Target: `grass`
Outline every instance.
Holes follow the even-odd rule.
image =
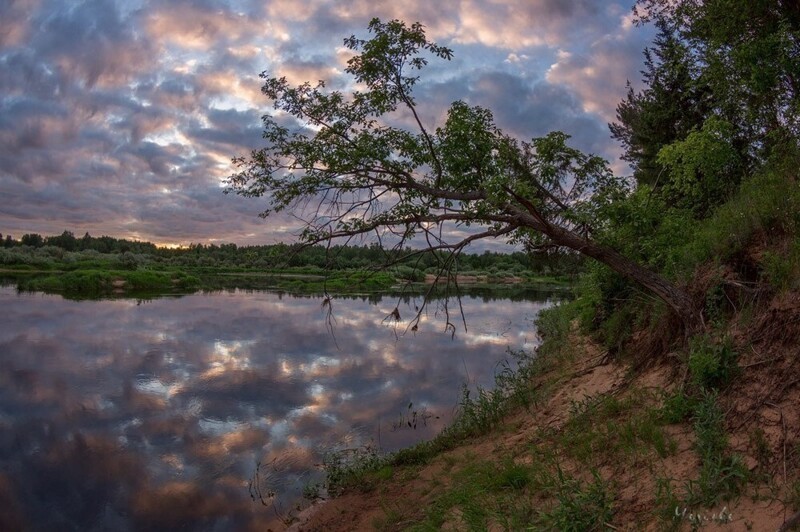
[[[728,383],[732,373],[728,370],[721,371],[720,354],[728,348],[710,348],[707,340],[701,338],[694,343],[688,361],[691,379],[695,386],[695,393],[688,393],[684,390],[665,396],[660,411],[661,419],[667,423],[691,422],[695,437],[694,448],[700,460],[700,467],[697,478],[687,481],[685,488],[685,495],[681,501],[682,506],[690,508],[700,506],[709,508],[722,501],[728,501],[740,495],[750,475],[740,456],[730,452],[724,414],[719,404],[717,387]],[[669,505],[674,505],[675,499],[670,486],[666,490],[661,497],[669,499]]]
[[[83,270],[64,273],[30,277],[18,281],[18,288],[23,291],[39,291],[51,293],[59,293],[74,297],[96,297],[120,291],[127,293],[144,293],[178,291],[192,291],[198,286],[199,282],[197,278],[181,272],[157,272],[142,270],[129,271],[125,270]]]
[[[369,447],[360,447],[360,448],[329,452],[323,458],[323,467],[326,474],[326,480],[325,484],[328,494],[335,496],[341,493],[346,489],[356,487],[363,491],[371,491],[379,480],[387,478],[386,473],[382,474],[379,472],[389,466],[386,457],[381,455],[376,448]]]
[[[687,487],[687,502],[689,506],[701,505],[710,507],[719,502],[728,500],[740,494],[743,485],[747,479],[748,472],[739,456],[731,453],[728,448],[728,439],[724,424],[724,414],[718,404],[716,392],[704,392],[694,411],[693,426],[696,437],[695,448],[700,458],[701,466],[698,480],[690,481]]]
[[[564,474],[562,470],[557,468],[557,481],[554,487],[555,496],[557,503],[553,508],[539,516],[539,521],[548,529],[569,532],[577,532],[607,529],[606,525],[612,520],[613,514],[612,496],[608,485],[596,470],[592,470],[592,480],[584,482]]]
[[[665,423],[659,407],[654,405],[656,398],[652,393],[646,390],[635,390],[623,400],[611,395],[601,395],[585,398],[581,401],[572,403],[570,407],[570,416],[560,432],[547,438],[549,444],[564,450],[564,454],[586,466],[599,466],[602,462],[611,459],[619,461],[632,460],[653,454],[663,459],[676,453],[677,445],[664,429]]]
[[[567,473],[550,457],[528,464],[522,464],[509,459],[499,462],[478,459],[474,456],[466,456],[462,467],[454,474],[451,485],[439,493],[409,530],[438,530],[443,528],[477,530],[485,530],[498,525],[507,530],[559,530],[572,531],[601,530],[613,519],[613,487],[596,471],[592,471],[589,479],[584,480]],[[543,498],[551,502],[544,505],[536,505]]]

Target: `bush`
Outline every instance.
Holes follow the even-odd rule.
[[[403,265],[399,265],[394,268],[391,273],[397,278],[405,281],[414,282],[423,282],[425,279],[425,273],[417,268]]]
[[[697,264],[713,259],[724,261],[742,251],[749,242],[756,231],[797,235],[800,228],[800,187],[788,171],[781,169],[767,169],[743,183],[739,193],[727,203],[716,210],[713,216],[705,220],[693,237],[684,245],[674,250],[669,262],[673,265],[674,273],[687,276],[692,274]]]
[[[737,360],[738,355],[733,349],[730,339],[726,338],[720,343],[716,343],[707,336],[701,336],[692,339],[688,362],[689,370],[694,384],[705,390],[716,389],[727,385],[738,372]]]
[[[763,258],[763,276],[770,285],[779,291],[783,291],[793,289],[800,287],[800,235],[798,233],[787,254],[783,254],[770,252],[765,252]]]

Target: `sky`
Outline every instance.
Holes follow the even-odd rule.
[[[429,0],[351,0],[345,3],[323,0],[96,0],[85,1],[3,0],[0,4],[0,233],[20,238],[24,233],[57,234],[68,231],[151,241],[161,245],[200,243],[268,244],[294,241],[300,225],[291,215],[258,218],[266,203],[223,193],[224,181],[233,171],[231,158],[262,146],[261,116],[270,110],[270,103],[260,91],[262,71],[296,82],[325,80],[334,86],[348,83],[344,69],[350,54],[342,40],[354,34],[365,39],[371,17],[423,23],[429,38],[454,50],[452,61],[432,64],[416,88],[425,123],[439,126],[450,103],[459,99],[492,109],[499,126],[525,140],[559,129],[571,135],[575,147],[606,157],[618,173],[630,171],[619,159],[620,147],[609,135],[607,125],[630,80],[636,87],[641,77],[642,51],[652,37],[652,30],[632,24],[632,0],[464,0],[436,2]]]

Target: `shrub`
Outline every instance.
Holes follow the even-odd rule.
[[[726,338],[721,343],[715,343],[707,336],[701,336],[692,339],[688,362],[689,369],[693,382],[702,389],[712,390],[729,384],[738,371],[737,361],[738,355],[733,349],[730,339]]]

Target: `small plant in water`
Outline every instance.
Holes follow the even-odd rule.
[[[439,419],[439,416],[436,416],[427,410],[425,406],[418,410],[413,409],[413,402],[408,403],[407,412],[402,412],[398,420],[392,422],[391,429],[393,432],[401,429],[408,428],[415,430],[419,423],[422,427],[426,427],[428,423],[431,419]]]

